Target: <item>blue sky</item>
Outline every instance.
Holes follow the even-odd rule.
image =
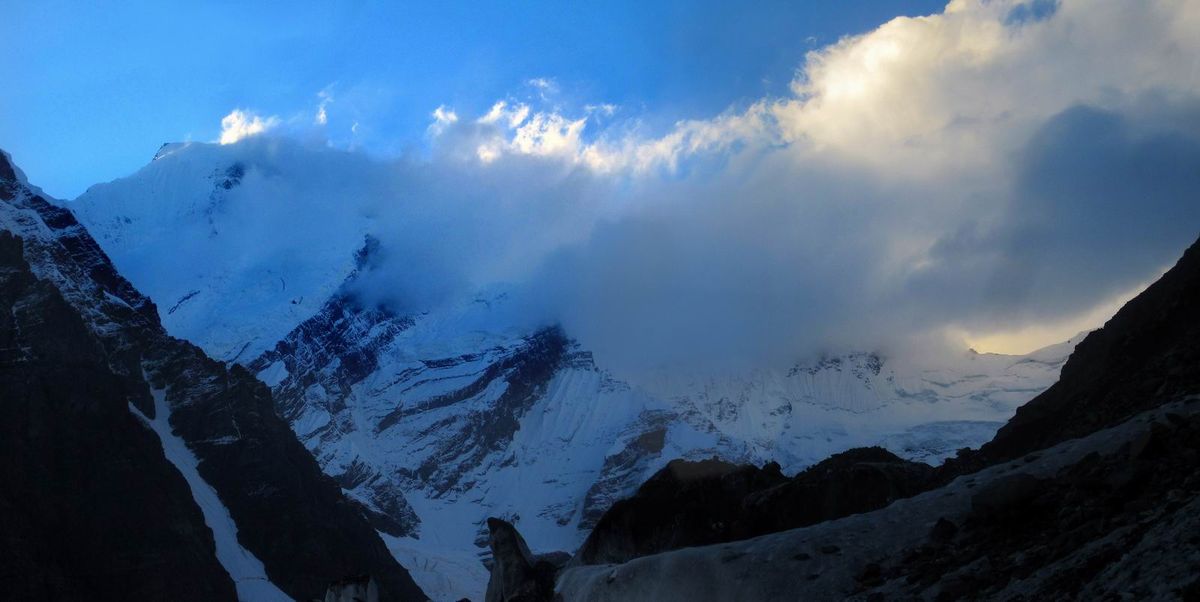
[[[31,179],[55,196],[72,198],[92,184],[129,174],[147,162],[161,143],[186,139],[213,140],[219,135],[221,117],[238,107],[284,116],[311,114],[323,89],[335,98],[329,108],[330,136],[386,157],[423,144],[430,112],[443,103],[469,113],[482,113],[498,98],[541,94],[526,82],[543,77],[556,84],[550,101],[568,112],[589,103],[615,103],[624,119],[637,118],[648,130],[664,130],[680,118],[704,118],[765,96],[784,94],[806,52],[846,35],[867,31],[900,14],[938,13],[943,3],[927,1],[795,2],[716,2],[695,0],[660,2],[368,3],[15,2],[3,0],[0,42],[6,60],[0,63],[0,147],[12,153]],[[350,141],[349,128],[358,121],[359,133]]]

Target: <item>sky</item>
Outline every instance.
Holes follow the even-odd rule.
[[[680,119],[704,117],[769,94],[785,92],[806,52],[846,35],[866,31],[899,14],[922,14],[940,9],[938,2],[873,0],[847,3],[766,1],[747,4],[704,0],[585,2],[99,2],[95,3],[0,0],[1,81],[7,82],[0,98],[0,146],[19,157],[25,171],[51,195],[72,199],[91,185],[126,175],[145,164],[163,142],[218,139],[220,119],[236,107],[307,119],[323,94],[334,99],[328,114],[331,138],[381,156],[393,156],[424,145],[429,112],[446,103],[466,112],[484,112],[497,97],[552,95],[560,105],[608,104],[618,106],[620,118],[637,118],[661,130]],[[551,91],[530,82],[553,85]]]
[[[359,217],[369,215],[384,258],[360,283],[360,296],[412,312],[499,283],[518,283],[531,313],[559,323],[610,367],[786,362],[819,351],[971,345],[983,351],[1026,352],[1095,327],[1167,269],[1200,232],[1200,3],[1195,0],[955,0],[946,6],[896,3],[639,4],[591,6],[449,7],[234,8],[168,10],[149,6],[95,13],[46,5],[17,8],[19,31],[0,30],[3,42],[36,49],[2,67],[14,93],[4,95],[0,140],[34,182],[62,198],[139,168],[162,142],[182,139],[216,144],[184,148],[148,175],[189,154],[243,162],[248,174],[229,210],[237,223],[270,223],[288,237],[248,236],[259,256],[299,258],[334,239],[360,245]],[[115,32],[102,23],[160,25]],[[198,258],[218,254],[199,236]],[[225,256],[245,264],[241,248]]]

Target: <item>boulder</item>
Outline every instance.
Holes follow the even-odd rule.
[[[554,581],[558,568],[553,562],[534,558],[523,538],[511,523],[497,518],[489,518],[487,522],[489,530],[489,544],[493,557],[491,572],[485,596],[485,602],[549,602],[554,599]]]

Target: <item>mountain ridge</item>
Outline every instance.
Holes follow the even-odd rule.
[[[206,548],[204,558],[213,557],[212,536],[196,508],[197,501],[164,455],[165,439],[160,442],[138,415],[152,422],[157,418],[155,391],[160,391],[170,409],[169,427],[199,459],[196,468],[236,523],[238,544],[262,561],[269,579],[290,596],[304,599],[321,596],[330,583],[351,573],[370,572],[390,598],[425,599],[423,593],[388,553],[355,504],[344,498],[274,411],[269,391],[242,368],[210,360],[198,347],[169,336],[158,322],[157,307],[122,277],[73,214],[41,196],[2,153],[0,163],[0,227],[4,230],[7,272],[61,296],[63,303],[46,302],[42,309],[60,314],[46,323],[78,324],[83,327],[56,333],[40,345],[76,339],[91,340],[78,350],[93,346],[92,371],[110,393],[100,398],[80,401],[71,392],[72,377],[32,399],[21,393],[30,384],[22,378],[5,380],[15,394],[4,399],[18,405],[14,412],[41,411],[37,399],[59,410],[63,426],[70,425],[91,436],[44,439],[36,423],[8,423],[14,432],[4,438],[14,458],[42,451],[52,456],[75,457],[86,467],[99,429],[110,424],[118,437],[108,443],[120,450],[125,441],[139,443],[153,473],[125,472],[143,487],[155,487],[164,473],[173,474],[170,498],[189,510],[191,529]],[[89,543],[76,553],[56,539],[48,553],[58,558],[84,557],[103,567],[111,537],[86,537],[97,529],[126,528],[127,546],[136,547],[170,530],[150,522],[140,538],[136,520],[115,518],[111,526],[88,520],[91,510],[62,500],[86,475],[66,471],[57,473],[65,489],[56,489],[55,473],[37,474],[12,491],[30,492],[28,500],[43,496],[63,507],[62,519],[83,518],[76,538]],[[145,581],[162,589],[145,595],[233,599],[233,583],[209,574],[209,588],[182,577],[174,583],[165,575]],[[62,573],[41,595],[64,594],[83,578],[75,568]],[[38,358],[24,353],[7,369],[21,373]],[[56,504],[23,505],[30,516],[42,516]],[[113,494],[89,500],[97,504],[122,504],[122,496]],[[82,587],[119,600],[118,589]],[[149,543],[150,554],[171,555],[156,544]],[[4,475],[10,479],[29,479],[20,472]],[[7,501],[8,505],[27,503],[27,499]],[[101,578],[124,578],[119,572]],[[34,405],[22,409],[21,399]]]

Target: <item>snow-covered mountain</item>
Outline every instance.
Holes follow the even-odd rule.
[[[879,444],[906,458],[935,462],[988,440],[1019,406],[1053,383],[1075,340],[1020,357],[969,352],[937,361],[867,352],[807,359],[787,368],[696,374],[665,372],[627,383],[609,371],[560,327],[521,317],[505,285],[492,285],[424,307],[401,311],[360,298],[357,285],[379,262],[403,259],[376,256],[381,241],[370,195],[381,188],[346,176],[373,173],[345,155],[262,138],[235,145],[168,145],[149,165],[130,177],[94,187],[69,205],[127,277],[158,304],[167,330],[252,371],[273,390],[278,410],[329,475],[367,508],[390,548],[426,592],[440,599],[479,595],[488,576],[483,564],[487,516],[503,516],[516,523],[534,549],[573,551],[606,508],[674,458],[720,458],[738,462],[778,462],[791,473],[844,449]]]
[[[169,335],[159,322],[156,305],[127,282],[76,218],[32,186],[0,150],[0,406],[4,418],[0,433],[0,564],[12,577],[4,594],[13,599],[69,599],[272,600],[313,599],[345,575],[369,573],[389,599],[424,600],[425,596],[391,554],[356,505],[331,483],[277,413],[268,390],[242,368],[214,361],[193,345]]]

